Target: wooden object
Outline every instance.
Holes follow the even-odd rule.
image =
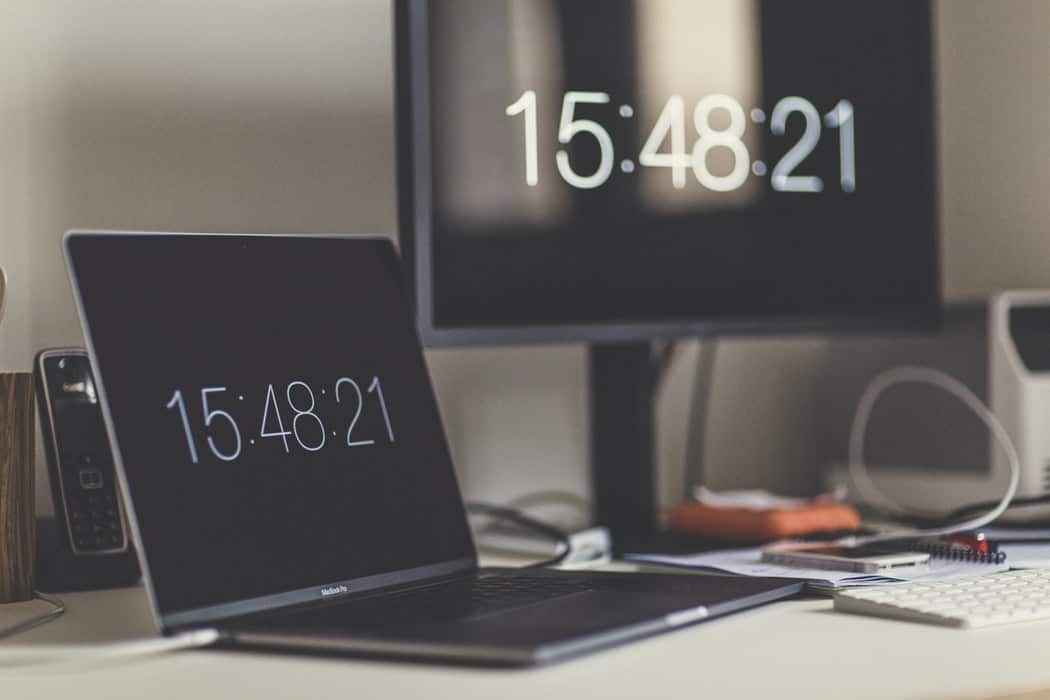
[[[28,600],[34,597],[33,567],[35,542],[35,521],[34,396],[33,377],[31,373],[0,373],[0,604]]]

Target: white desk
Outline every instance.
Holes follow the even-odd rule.
[[[229,698],[236,700],[352,698],[482,700],[605,700],[609,698],[695,698],[707,700],[742,697],[793,698],[975,698],[1050,687],[1050,622],[975,631],[963,631],[834,613],[829,599],[812,599],[771,605],[553,666],[532,670],[489,670],[402,663],[226,651],[190,651],[73,671],[54,667],[31,670],[0,670],[0,699],[63,698],[82,700]],[[79,643],[155,635],[143,589],[131,589],[61,595],[69,610],[62,618],[1,644]]]

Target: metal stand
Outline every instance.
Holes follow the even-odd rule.
[[[650,541],[656,533],[654,448],[655,441],[654,396],[658,372],[649,341],[591,345],[590,350],[590,416],[592,477],[595,521],[610,529],[616,551],[621,552]]]

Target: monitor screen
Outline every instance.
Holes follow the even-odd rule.
[[[929,5],[913,0],[845,4],[836,0],[441,0],[405,0],[398,6],[399,144],[403,247],[411,254],[421,328],[428,342],[600,339],[714,331],[812,329],[919,322],[935,317],[939,303]]]
[[[122,468],[129,509],[156,607],[168,622],[195,620],[194,614],[246,612],[254,606],[306,600],[353,591],[392,572],[432,571],[450,563],[473,566],[474,551],[432,390],[401,283],[396,255],[389,240],[336,237],[73,234],[67,240],[68,255],[116,455]]]

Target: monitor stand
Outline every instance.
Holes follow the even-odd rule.
[[[658,373],[650,341],[592,344],[589,350],[590,422],[593,507],[595,522],[610,529],[617,552],[650,540],[656,533],[654,449],[655,444],[654,397]]]
[[[590,418],[593,512],[595,523],[610,528],[615,554],[646,551],[698,551],[725,544],[710,539],[672,533],[659,527],[656,508],[655,431],[655,396],[661,370],[650,341],[592,344],[589,349]]]

